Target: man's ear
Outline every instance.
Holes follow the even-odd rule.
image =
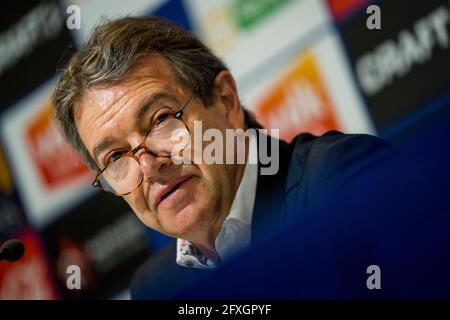
[[[219,102],[221,108],[227,118],[234,129],[243,128],[245,127],[245,121],[244,112],[240,103],[238,95],[237,90],[236,84],[234,79],[230,72],[226,70],[222,70],[216,77],[214,81],[214,88],[215,98],[216,102]]]

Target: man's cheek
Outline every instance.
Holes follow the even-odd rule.
[[[200,179],[196,185],[192,193],[193,193],[194,203],[203,207],[205,206],[209,207],[213,206],[213,202],[215,201],[215,195],[217,194],[218,186],[218,176],[214,176],[214,172],[208,172]],[[210,210],[213,208],[206,208]],[[219,191],[220,193],[220,188]]]
[[[145,203],[142,198],[138,198],[143,200],[140,200],[132,199],[134,200],[128,200],[127,202],[133,211],[134,213],[143,224],[152,229],[161,232],[163,232],[163,228],[157,218],[157,215],[152,212]]]
[[[140,189],[136,190],[132,193],[123,197],[124,199],[135,213],[141,215],[148,211],[149,211],[148,206],[144,198],[142,191]]]

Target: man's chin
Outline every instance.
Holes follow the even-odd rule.
[[[158,214],[160,222],[165,226],[166,231],[171,234],[178,238],[182,238],[187,237],[195,232],[202,224],[201,214],[199,214],[199,210],[195,210],[195,206],[191,205],[187,205],[178,211],[171,211],[161,210]]]

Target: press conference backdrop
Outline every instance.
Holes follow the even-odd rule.
[[[86,41],[93,26],[105,17],[112,18],[127,15],[160,16],[194,32],[224,60],[236,78],[242,103],[256,113],[258,119],[269,128],[280,128],[281,137],[288,140],[302,130],[319,134],[334,128],[349,133],[372,133],[389,140],[394,144],[407,140],[417,128],[449,114],[450,100],[450,53],[449,42],[450,4],[448,0],[407,1],[333,0],[172,0],[99,0],[49,1],[3,1],[0,8],[0,244],[10,238],[20,238],[26,245],[26,255],[16,263],[0,263],[0,299],[17,299],[128,298],[128,280],[137,266],[161,248],[169,239],[144,227],[122,200],[91,189],[90,182],[95,176],[82,162],[78,155],[65,143],[52,125],[50,111],[50,95],[58,77],[57,68]],[[81,290],[69,290],[66,283],[69,265],[78,265],[82,271]],[[371,30],[367,28],[367,8],[374,4],[381,8],[381,29]],[[68,29],[66,22],[79,8],[81,29]]]

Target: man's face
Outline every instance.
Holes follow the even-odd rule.
[[[136,154],[145,178],[140,187],[124,197],[139,218],[149,227],[165,234],[194,241],[201,237],[217,234],[221,223],[228,212],[239,184],[243,169],[243,165],[197,164],[173,164],[170,158],[153,156],[142,149]],[[133,149],[141,143],[150,128],[150,123],[164,104],[178,111],[192,93],[177,81],[170,66],[164,58],[155,54],[147,57],[128,75],[127,80],[116,85],[89,89],[75,106],[75,120],[81,139],[100,168],[104,168],[108,157],[115,152]],[[192,134],[194,120],[201,120],[203,129],[216,128],[223,132],[228,128],[243,128],[244,124],[243,112],[239,104],[233,80],[229,75],[214,84],[215,102],[206,108],[199,98],[194,98],[186,109],[183,119]],[[162,97],[150,105],[146,103],[158,94]],[[94,149],[101,144],[106,148],[94,154]]]

